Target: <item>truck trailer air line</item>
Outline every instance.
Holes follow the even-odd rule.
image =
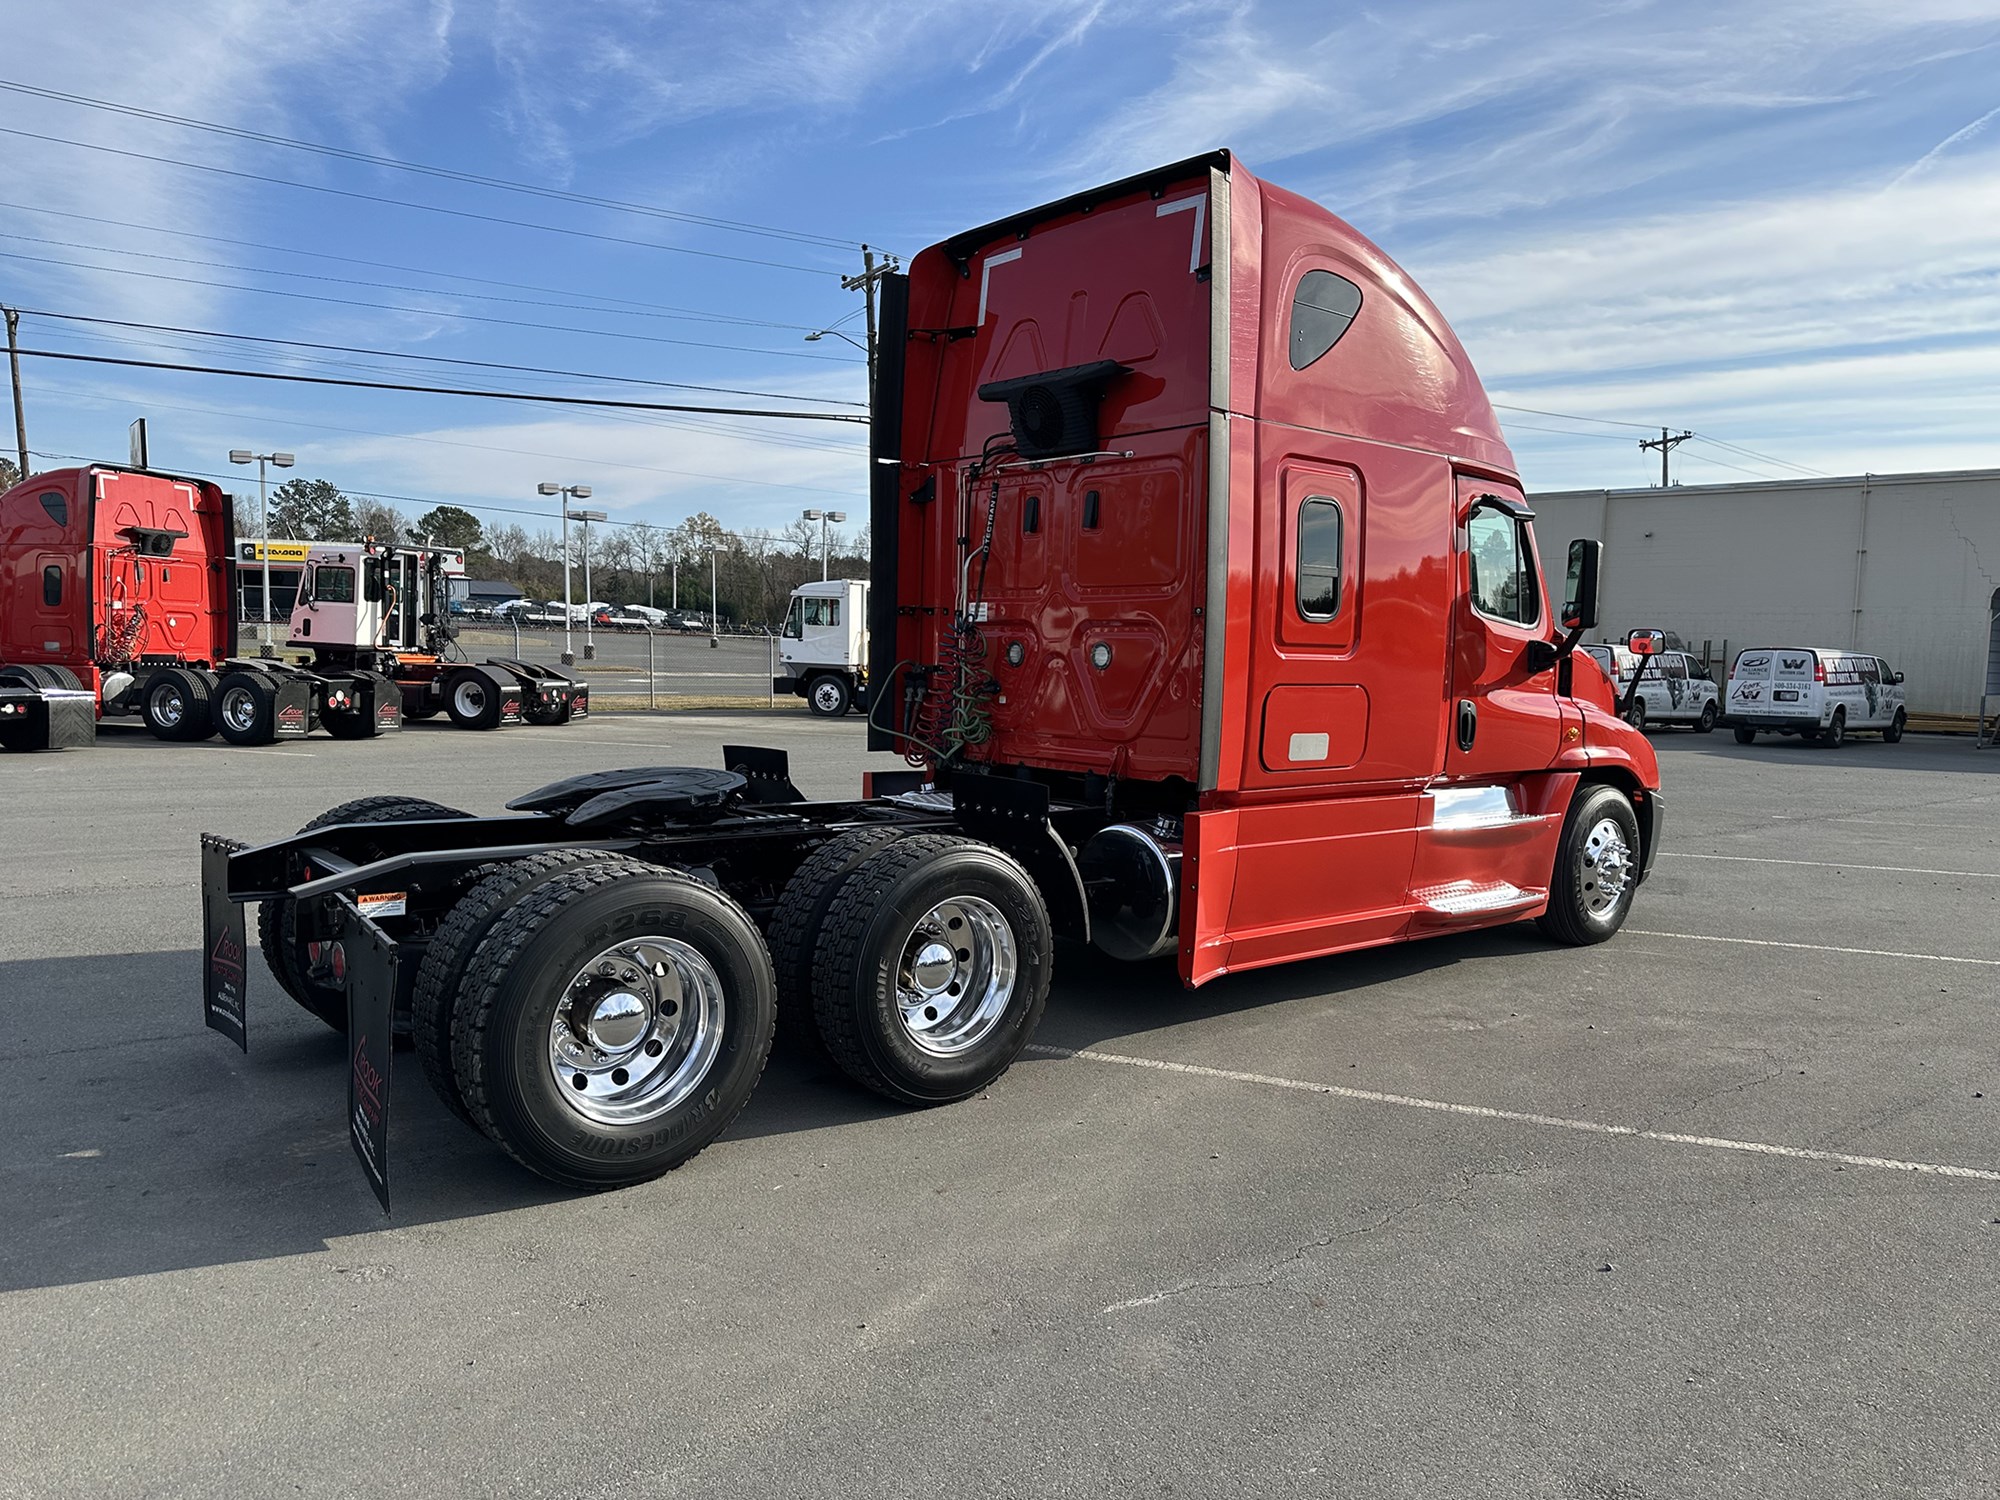
[[[806,801],[777,750],[729,747],[723,768],[647,768],[582,775],[518,797],[497,817],[391,796],[336,807],[296,837],[253,848],[205,835],[206,1013],[211,1026],[246,1043],[244,902],[260,902],[259,940],[281,986],[350,1039],[350,1132],[386,1208],[391,1042],[404,1031],[446,1105],[531,1170],[576,1189],[610,1188],[659,1176],[715,1140],[754,1090],[778,1025],[815,1036],[853,1080],[907,1105],[945,1105],[988,1087],[1021,1053],[1043,1012],[1058,935],[1134,960],[1172,957],[1189,986],[1248,968],[1532,918],[1557,943],[1595,944],[1619,930],[1660,845],[1657,761],[1577,641],[1596,621],[1597,543],[1571,543],[1562,595],[1550,596],[1511,454],[1459,341],[1408,275],[1332,214],[1216,153],[1143,174],[943,241],[886,282],[874,421],[868,744],[909,758],[853,800]]]

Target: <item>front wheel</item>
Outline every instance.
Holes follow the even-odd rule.
[[[597,864],[556,876],[520,897],[496,919],[464,973],[452,1025],[452,1070],[468,1112],[484,1131],[528,1169],[565,1186],[598,1191],[649,1180],[691,1159],[725,1129],[755,1089],[771,1045],[774,1011],[771,966],[763,941],[747,913],[728,895],[676,872]]]
[[[1640,841],[1637,818],[1630,800],[1614,787],[1599,785],[1580,789],[1566,819],[1551,878],[1548,908],[1538,923],[1544,933],[1559,942],[1579,946],[1603,942],[1616,933],[1627,918],[1638,878]]]
[[[1052,931],[1042,896],[1020,864],[997,848],[957,836],[921,835],[902,839],[875,853],[845,882],[828,909],[815,950],[812,992],[820,1033],[834,1061],[857,1082],[899,1102],[920,1106],[953,1102],[973,1095],[1003,1074],[1025,1047],[1045,1008],[1052,964]]]
[[[848,712],[852,699],[851,691],[845,679],[831,674],[823,674],[812,681],[807,690],[807,700],[811,712],[818,716],[832,718],[842,717]]]
[[[1705,704],[1694,727],[1698,733],[1705,734],[1711,733],[1716,726],[1718,715],[1717,705],[1713,700]]]
[[[1906,726],[1906,713],[1898,708],[1890,726],[1883,731],[1883,739],[1885,743],[1897,743],[1902,739]]]
[[[1738,724],[1733,731],[1735,740],[1738,744],[1747,745],[1754,743],[1757,731],[1751,727]]]

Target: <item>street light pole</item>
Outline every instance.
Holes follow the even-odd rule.
[[[571,578],[571,559],[568,541],[568,525],[571,518],[569,503],[571,498],[588,499],[592,492],[589,485],[565,486],[555,482],[540,482],[537,487],[538,494],[551,497],[560,495],[562,499],[562,523],[561,544],[564,561],[564,623],[565,647],[562,656],[562,665],[574,665]]]
[[[847,517],[844,512],[807,509],[802,512],[802,519],[809,522],[817,520],[821,523],[822,537],[822,582],[829,578],[829,523],[844,523]]]
[[[594,521],[601,522],[607,519],[606,513],[601,511],[581,510],[572,512],[573,517],[583,525],[582,551],[585,579],[586,640],[584,654],[586,660],[594,660],[594,618],[589,549],[590,523]]]
[[[258,465],[259,478],[261,547],[262,560],[260,652],[267,656],[273,653],[268,633],[271,617],[271,592],[267,484],[266,464],[288,469],[295,463],[294,454],[282,452],[259,454],[246,450],[231,450],[229,456],[231,463],[248,464],[254,460]]]
[[[711,546],[711,644],[712,648],[719,648],[719,611],[716,581],[716,549]]]

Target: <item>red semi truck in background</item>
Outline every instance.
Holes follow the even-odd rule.
[[[448,557],[437,549],[368,542],[311,545],[287,639],[302,659],[238,658],[232,502],[227,494],[205,481],[105,464],[32,475],[0,496],[0,750],[63,749],[91,744],[99,716],[137,715],[162,740],[193,741],[219,734],[233,745],[257,745],[323,728],[337,739],[368,738],[443,710],[463,727],[490,728],[506,722],[560,723],[588,709],[587,687],[550,668],[508,659],[471,663],[453,646],[444,581]]]
[[[260,939],[280,984],[351,1039],[350,1122],[356,1148],[386,1206],[389,1038],[406,1030],[445,1103],[533,1170],[579,1188],[639,1181],[679,1165],[722,1131],[756,1084],[775,1025],[812,1035],[858,1083],[910,1104],[949,1103],[986,1087],[1016,1059],[1042,1014],[1058,934],[1130,959],[1171,956],[1188,985],[1241,969],[1533,918],[1559,943],[1597,943],[1618,930],[1660,846],[1657,762],[1577,642],[1597,618],[1598,544],[1574,542],[1551,594],[1511,456],[1471,364],[1441,315],[1403,272],[1343,221],[1214,153],[1081,194],[943,241],[886,283],[874,412],[870,746],[907,755],[913,770],[875,775],[861,799],[809,803],[791,785],[781,751],[729,747],[724,771],[652,768],[579,777],[531,792],[491,818],[393,796],[337,807],[295,838],[256,848],[204,838],[209,1024],[245,1043],[242,903],[260,902]]]

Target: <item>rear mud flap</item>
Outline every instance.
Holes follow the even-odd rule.
[[[244,906],[228,896],[228,861],[232,854],[248,847],[241,842],[205,833],[202,837],[202,894],[204,943],[203,992],[205,1023],[247,1052],[247,950]]]
[[[343,974],[347,998],[350,1059],[348,1106],[351,1144],[386,1215],[389,1211],[389,1134],[393,1046],[398,961],[395,943],[345,895],[340,895],[335,926],[335,972]]]

